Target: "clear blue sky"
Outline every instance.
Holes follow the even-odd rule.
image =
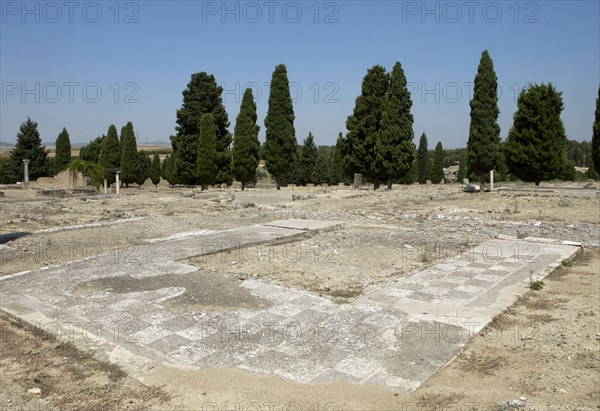
[[[595,104],[600,78],[600,6],[598,1],[485,1],[481,2],[339,1],[288,1],[226,2],[217,1],[43,2],[1,1],[0,70],[2,88],[0,141],[14,143],[18,129],[27,116],[38,122],[43,141],[53,142],[63,127],[68,129],[72,143],[84,143],[106,132],[111,122],[119,127],[132,120],[140,141],[167,141],[175,127],[176,110],[181,106],[182,94],[193,72],[207,71],[227,90],[224,99],[233,130],[244,85],[254,86],[263,140],[270,78],[276,64],[285,63],[293,88],[296,135],[299,142],[312,130],[318,144],[334,144],[360,93],[361,81],[368,68],[378,63],[390,70],[395,61],[402,62],[412,94],[415,138],[425,131],[432,147],[439,140],[448,148],[465,146],[468,137],[470,92],[482,50],[487,49],[493,59],[501,92],[499,125],[504,139],[512,123],[518,89],[530,82],[551,82],[562,92],[565,106],[562,116],[569,139],[590,140]]]

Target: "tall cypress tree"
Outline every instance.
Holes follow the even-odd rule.
[[[215,179],[218,171],[217,162],[216,137],[216,133],[214,120],[212,114],[207,113],[202,116],[200,123],[199,139],[197,157],[197,177],[203,191],[209,185],[215,184]]]
[[[150,167],[148,174],[149,177],[152,182],[152,185],[153,183],[156,189],[158,187],[156,186],[160,183],[161,175],[161,163],[160,158],[158,154],[154,154]]]
[[[600,85],[598,91],[598,96],[596,100],[595,118],[593,124],[592,147],[592,163],[597,173],[600,173]]]
[[[562,95],[550,84],[536,84],[520,92],[517,103],[517,110],[513,117],[513,125],[509,132],[507,140],[504,146],[506,163],[511,173],[524,181],[533,182],[537,185],[542,181],[554,179],[564,170],[567,161],[566,152],[566,134],[560,115],[563,109]]]
[[[379,186],[381,175],[377,168],[375,147],[381,130],[381,124],[388,85],[388,75],[382,66],[376,65],[368,70],[362,82],[361,95],[356,99],[353,113],[346,121],[347,132],[345,146],[344,167],[347,174],[360,173],[372,179],[376,190]]]
[[[412,101],[408,90],[406,77],[400,63],[396,62],[391,72],[389,88],[385,100],[381,123],[381,131],[375,147],[377,167],[380,175],[387,176],[388,189],[392,189],[392,180],[401,179],[411,170],[415,147],[413,143],[414,136],[413,127],[413,117],[411,113]]]
[[[420,138],[420,141],[418,149],[417,158],[418,180],[419,184],[425,184],[428,178],[428,166],[429,162],[428,143],[426,134],[423,132]]]
[[[314,142],[314,137],[310,131],[309,134],[304,140],[300,155],[298,167],[299,167],[298,174],[299,179],[298,184],[305,185],[308,183],[315,183],[313,176],[314,169],[317,161],[318,155],[317,148]]]
[[[194,184],[196,167],[195,161],[197,150],[200,120],[205,113],[211,113],[214,119],[217,143],[216,147],[217,151],[218,172],[216,178],[216,184],[231,184],[232,180],[231,167],[231,153],[230,148],[232,141],[232,136],[228,129],[230,123],[221,96],[224,88],[217,85],[215,77],[205,72],[193,73],[187,87],[183,92],[183,105],[177,112],[177,135],[171,138],[173,150],[181,149],[177,156],[178,162],[175,167],[176,176],[183,184]],[[179,144],[180,138],[186,141]],[[190,152],[185,154],[184,150]]]
[[[256,124],[257,120],[256,106],[251,88],[247,88],[244,93],[239,113],[236,119],[232,152],[233,159],[232,164],[233,177],[241,183],[241,189],[244,190],[247,183],[255,180],[260,154],[260,144],[258,137],[260,126]]]
[[[168,160],[166,168],[166,174],[165,178],[168,182],[170,186],[173,186],[178,183],[175,173],[175,167],[177,156],[177,152],[173,151]]]
[[[277,189],[280,190],[282,179],[289,170],[290,166],[294,161],[296,155],[297,145],[295,134],[294,122],[295,116],[290,92],[286,66],[282,64],[275,67],[270,85],[270,91],[267,115],[265,119],[266,137],[264,153],[265,159],[265,164],[268,171],[276,180]]]
[[[55,175],[62,171],[67,169],[68,165],[71,160],[71,146],[68,131],[64,127],[62,131],[58,136],[56,140],[55,147],[56,151],[53,165],[55,170],[53,170]]]
[[[135,183],[141,171],[142,164],[140,164],[140,156],[138,156],[137,145],[133,126],[131,122],[128,122],[122,129],[121,138],[120,178],[127,188],[130,183]]]
[[[480,192],[484,193],[485,173],[495,168],[499,160],[500,152],[500,128],[497,122],[499,113],[497,91],[497,79],[489,53],[486,49],[482,54],[474,82],[474,91],[473,98],[470,103],[471,111],[471,118],[467,148],[467,161],[469,170],[479,175],[480,179]]]
[[[434,184],[438,184],[442,182],[444,178],[443,162],[444,158],[442,143],[438,142],[435,148],[433,160],[433,163],[431,175],[431,182]]]
[[[23,181],[24,175],[24,168],[23,159],[29,159],[29,177],[32,182],[40,177],[48,176],[50,172],[48,157],[45,147],[42,143],[37,127],[38,123],[33,121],[28,117],[26,121],[20,125],[19,131],[16,137],[16,143],[15,148],[11,151],[7,168],[8,180],[15,181]]]
[[[148,178],[151,164],[151,161],[148,155],[148,153],[143,150],[139,150],[136,154],[138,158],[137,161],[139,165],[135,178],[134,182],[140,187],[144,184],[147,179]]]
[[[110,125],[106,136],[102,141],[99,157],[99,164],[105,171],[105,177],[109,185],[115,183],[115,173],[109,169],[120,168],[121,152],[119,144],[119,139],[115,125]]]

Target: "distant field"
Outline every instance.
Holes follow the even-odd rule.
[[[138,150],[143,150],[150,153],[158,153],[162,159],[168,154],[170,154],[172,150],[170,147],[158,146],[143,146],[138,146]],[[8,158],[12,149],[0,149],[0,158]],[[50,158],[55,156],[55,147],[48,147],[47,150]],[[80,149],[75,147],[71,152],[72,157],[79,157]]]

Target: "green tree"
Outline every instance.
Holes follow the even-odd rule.
[[[136,182],[141,171],[142,164],[138,161],[142,158],[138,155],[136,139],[132,122],[128,122],[122,129],[121,134],[121,146],[120,169],[120,178],[123,184],[127,187],[132,183]]]
[[[150,166],[149,172],[148,174],[150,179],[156,188],[160,182],[161,176],[161,164],[160,157],[158,154],[154,154],[151,165]]]
[[[71,146],[68,132],[64,127],[62,131],[59,135],[56,140],[55,146],[56,150],[53,164],[54,170],[55,175],[62,171],[67,169],[68,165],[71,160]]]
[[[592,144],[592,164],[595,170],[600,174],[600,85],[598,91],[598,96],[596,100],[595,118],[593,123]]]
[[[244,93],[241,104],[240,111],[236,119],[232,152],[232,169],[234,178],[241,183],[241,189],[244,190],[247,183],[255,181],[256,177],[256,171],[259,163],[260,149],[260,144],[258,137],[260,126],[256,124],[257,120],[256,106],[251,88],[247,88]]]
[[[206,190],[209,185],[215,184],[215,180],[218,170],[217,165],[216,132],[214,120],[212,114],[207,113],[202,116],[200,123],[199,141],[198,145],[197,160],[197,176],[202,190]]]
[[[443,166],[444,154],[442,144],[441,142],[438,142],[435,148],[433,159],[433,162],[431,174],[431,180],[433,184],[440,184],[444,179],[444,171]]]
[[[313,173],[318,157],[317,147],[314,142],[314,137],[310,131],[309,134],[304,140],[303,145],[300,151],[298,169],[298,183],[305,186],[308,183],[316,183],[313,179]]]
[[[119,143],[119,139],[115,125],[110,125],[106,136],[102,141],[99,156],[99,164],[105,171],[105,177],[109,185],[115,183],[115,172],[110,169],[120,168],[121,152]]]
[[[535,84],[520,92],[517,103],[517,110],[513,117],[513,125],[509,132],[507,140],[504,146],[507,165],[511,173],[524,181],[533,182],[537,185],[542,181],[554,179],[559,175],[564,168],[567,161],[566,150],[566,137],[564,127],[560,116],[563,109],[562,94],[555,89],[552,84]]]
[[[168,159],[166,170],[166,174],[165,178],[168,182],[170,186],[174,186],[174,185],[178,184],[178,182],[175,176],[175,164],[177,160],[177,154],[174,150],[173,152]]]
[[[148,178],[151,164],[151,161],[148,155],[148,153],[143,150],[137,151],[137,157],[138,157],[137,161],[139,165],[138,172],[135,177],[134,183],[138,184],[139,188],[143,185]]]
[[[295,116],[290,92],[286,66],[281,64],[275,68],[270,85],[270,91],[267,114],[265,119],[266,135],[264,154],[266,167],[269,173],[275,178],[277,189],[280,189],[282,180],[286,175],[296,155],[297,145],[295,134],[294,122]]]
[[[193,185],[197,183],[197,174],[198,142],[199,138],[198,135],[181,135],[176,137],[176,139],[172,139],[173,149],[173,153],[171,159],[174,162],[173,167],[173,178],[178,184]]]
[[[310,180],[316,184],[330,183],[331,178],[332,156],[328,151],[326,147],[319,147],[317,151],[317,157],[311,175]]]
[[[375,149],[378,174],[387,177],[388,188],[392,189],[392,181],[401,178],[411,170],[415,147],[413,143],[414,136],[413,127],[413,117],[411,113],[412,102],[407,87],[407,81],[400,63],[396,62],[391,72],[389,86],[384,103],[384,108],[381,121],[381,128]]]
[[[195,175],[196,164],[186,164],[186,160],[196,157],[200,120],[204,114],[209,113],[213,115],[216,133],[216,144],[218,169],[215,184],[225,183],[230,185],[232,181],[231,164],[231,153],[230,148],[232,141],[232,136],[228,129],[230,123],[221,96],[224,89],[217,85],[215,77],[205,72],[193,73],[187,87],[183,92],[183,105],[177,112],[177,135],[171,138],[174,152],[178,147],[182,150],[190,150],[191,154],[178,153],[178,163],[175,168],[176,175],[185,184],[195,184],[194,178],[191,182],[189,177]],[[178,138],[186,139],[184,143],[178,144]]]
[[[418,179],[419,184],[425,184],[428,178],[428,172],[427,172],[429,161],[428,143],[426,134],[422,132],[418,149],[417,158],[418,176],[417,181]]]
[[[80,149],[79,155],[79,159],[83,161],[95,164],[99,164],[99,160],[102,142],[106,135],[102,135],[91,141],[85,146]]]
[[[167,155],[163,161],[162,161],[160,169],[160,176],[162,179],[167,180],[167,176],[168,164],[170,160],[170,155]]]
[[[9,178],[12,182],[23,181],[24,175],[24,168],[23,159],[29,159],[29,177],[32,182],[40,177],[44,177],[50,174],[48,155],[44,145],[43,145],[37,128],[39,123],[33,121],[28,117],[26,121],[20,125],[20,129],[17,135],[15,148],[10,152],[9,161],[10,165],[9,170]]]
[[[379,187],[381,176],[380,172],[377,168],[376,155],[376,145],[381,129],[381,123],[388,86],[389,78],[384,67],[377,65],[368,70],[362,82],[361,95],[356,99],[353,114],[345,121],[348,132],[344,144],[345,148],[344,167],[348,176],[358,172],[373,180],[375,190]]]
[[[479,175],[480,183],[480,193],[484,193],[485,174],[496,167],[500,157],[500,128],[496,121],[499,115],[497,89],[497,77],[494,70],[492,61],[486,49],[482,54],[474,82],[474,91],[473,98],[470,103],[471,111],[471,118],[467,148],[467,163],[470,171]]]

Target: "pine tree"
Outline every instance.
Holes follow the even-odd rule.
[[[438,142],[435,148],[433,160],[433,163],[431,175],[431,180],[433,184],[440,184],[444,179],[444,171],[443,167],[444,155],[442,144],[441,142]]]
[[[356,99],[353,114],[346,120],[346,126],[348,130],[345,143],[344,167],[348,175],[355,173],[360,173],[373,180],[375,190],[379,187],[381,176],[380,172],[377,168],[375,147],[381,130],[381,123],[389,80],[388,75],[382,66],[376,65],[368,70],[362,82],[361,95]]]
[[[381,130],[375,146],[378,173],[383,176],[387,176],[388,188],[392,189],[392,181],[404,177],[411,169],[415,148],[413,142],[414,137],[413,126],[413,117],[411,113],[412,102],[407,87],[407,81],[401,65],[398,61],[392,69],[389,87],[384,103],[384,109],[381,122]]]
[[[121,152],[119,144],[119,139],[115,125],[111,125],[108,130],[106,137],[102,141],[99,157],[99,164],[105,171],[105,177],[109,185],[115,183],[115,172],[111,169],[120,168]]]
[[[233,177],[241,183],[241,189],[244,190],[247,183],[254,181],[256,177],[256,172],[259,162],[260,143],[258,137],[260,126],[256,124],[257,120],[256,106],[251,88],[247,88],[244,93],[239,113],[236,119],[236,123],[234,131],[234,137],[232,153],[233,160],[232,165]]]
[[[232,181],[231,164],[231,153],[230,149],[232,137],[228,130],[230,123],[221,96],[224,89],[217,85],[215,77],[205,72],[192,74],[191,79],[183,93],[183,105],[177,112],[177,135],[171,138],[174,151],[178,147],[191,153],[178,153],[178,163],[175,167],[176,177],[184,184],[195,184],[195,178],[190,179],[195,173],[196,167],[195,160],[197,153],[197,148],[200,120],[205,113],[212,113],[215,125],[218,169],[215,183],[220,184],[224,183],[230,185]],[[179,137],[187,140],[181,144],[177,144]],[[193,164],[188,164],[187,160],[194,158]]]
[[[48,176],[50,172],[47,152],[41,141],[40,135],[37,129],[38,123],[32,121],[28,116],[27,121],[21,124],[19,132],[17,135],[15,148],[10,152],[9,163],[7,173],[9,175],[8,180],[15,182],[24,180],[24,166],[23,159],[29,159],[29,177],[31,182],[40,177]]]
[[[512,174],[524,181],[533,182],[537,185],[542,181],[550,180],[556,178],[564,168],[567,161],[566,152],[566,134],[560,115],[563,109],[562,94],[555,89],[552,84],[536,84],[520,92],[517,103],[517,110],[513,117],[513,125],[509,132],[507,140],[504,146],[507,166]]]
[[[418,179],[419,184],[425,184],[428,179],[428,170],[427,172],[429,162],[428,143],[426,134],[422,132],[418,149],[417,158],[418,175]]]
[[[160,177],[165,180],[167,180],[167,176],[168,164],[170,159],[170,155],[167,155],[163,161],[162,161],[160,169]]]
[[[55,175],[67,169],[68,165],[71,160],[71,146],[68,133],[65,127],[59,135],[56,140],[55,146],[56,150],[53,165]]]
[[[91,141],[85,146],[80,149],[79,155],[79,159],[83,161],[89,162],[94,164],[98,164],[99,160],[102,142],[105,137],[105,134]]]
[[[148,178],[150,168],[151,164],[151,161],[148,155],[144,150],[140,150],[136,154],[138,158],[137,161],[139,165],[138,172],[135,177],[134,183],[138,184],[140,188],[145,182]]]
[[[197,160],[197,177],[200,184],[201,184],[202,190],[206,190],[208,185],[215,184],[215,179],[218,171],[217,164],[216,135],[214,120],[212,114],[207,113],[202,116],[200,123],[199,141],[198,145]]]
[[[266,137],[264,154],[265,158],[265,164],[268,171],[276,180],[277,189],[280,189],[282,180],[286,175],[296,155],[297,145],[295,134],[294,121],[295,118],[287,74],[286,66],[282,64],[276,67],[273,73],[270,85],[270,92],[268,106],[268,111],[265,119]]]
[[[304,139],[304,143],[301,149],[298,167],[298,183],[305,186],[308,183],[316,183],[313,179],[313,174],[318,156],[317,148],[314,142],[314,137],[310,131],[309,135]]]
[[[120,169],[120,178],[123,184],[127,187],[132,183],[136,182],[141,171],[142,164],[139,162],[140,156],[138,156],[137,145],[133,125],[130,121],[122,128],[121,135],[121,146]]]
[[[149,173],[149,177],[156,189],[161,179],[161,163],[160,158],[158,154],[154,154],[151,165],[150,166]]]
[[[471,118],[467,148],[467,161],[469,170],[479,175],[480,179],[480,193],[484,193],[485,174],[497,166],[500,154],[500,128],[496,121],[499,115],[497,89],[497,79],[489,53],[486,49],[482,54],[474,82],[474,91],[473,98],[470,103],[471,111]]]
[[[596,100],[595,117],[593,125],[592,146],[592,163],[594,168],[597,173],[600,173],[600,85],[598,91],[598,96]]]

